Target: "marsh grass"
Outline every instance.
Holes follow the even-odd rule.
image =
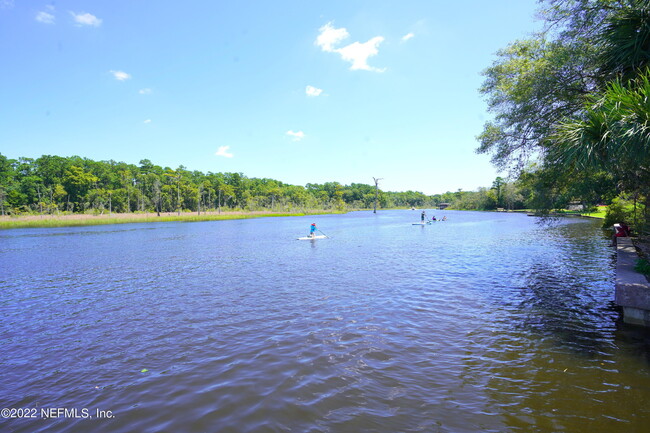
[[[78,214],[55,216],[46,215],[12,216],[0,216],[0,229],[27,228],[47,228],[81,226],[115,224],[165,222],[194,222],[228,220],[268,217],[303,216],[309,215],[343,213],[338,211],[322,210],[309,210],[301,212],[265,212],[261,211],[247,212],[238,212],[206,213],[200,215],[187,213],[169,213],[158,216],[154,213],[138,213],[103,215]]]

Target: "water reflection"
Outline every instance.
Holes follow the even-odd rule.
[[[609,346],[617,314],[607,308],[608,303],[602,304],[604,300],[596,298],[598,292],[594,290],[593,281],[590,286],[570,268],[546,263],[535,263],[526,273],[526,285],[520,288],[520,301],[518,307],[521,317],[520,325],[526,332],[533,332],[541,338],[552,336],[562,345],[587,354],[597,354],[604,350],[603,345]]]
[[[593,257],[600,257],[608,261],[607,255],[613,255],[613,251],[607,249],[604,238],[598,239],[598,230],[585,230],[582,224],[551,225],[548,230],[556,236],[546,236],[544,252],[534,259],[521,273],[523,283],[520,287],[517,298],[521,330],[532,332],[542,338],[552,337],[560,346],[567,347],[579,353],[593,356],[607,350],[611,344],[612,334],[615,328],[616,312],[610,309],[610,300],[612,299],[613,273],[603,273],[602,266],[593,261]]]

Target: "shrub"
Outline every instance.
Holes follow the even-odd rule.
[[[647,260],[643,259],[638,259],[634,268],[635,270],[636,271],[642,274],[646,275],[650,275],[650,264]]]
[[[604,228],[611,228],[616,223],[620,223],[624,222],[630,225],[634,219],[634,205],[632,201],[624,199],[623,197],[617,197],[612,202],[607,209],[603,225]]]

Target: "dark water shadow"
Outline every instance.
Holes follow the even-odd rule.
[[[614,337],[619,348],[633,358],[643,359],[646,364],[650,366],[650,328],[627,324],[623,322],[623,314],[622,307],[617,306],[612,301],[611,308],[617,312],[618,317],[615,323],[616,327]]]
[[[546,337],[551,337],[562,346],[587,355],[605,352],[610,345],[618,312],[610,308],[608,303],[604,303],[600,291],[595,291],[593,286],[585,284],[580,278],[546,263],[537,263],[528,270],[526,284],[519,288],[519,309],[521,321],[517,326],[524,330]]]
[[[607,232],[600,229],[596,222],[586,231],[583,224],[553,225],[552,219],[541,222],[551,230],[553,239],[549,254],[532,261],[521,274],[524,283],[517,288],[517,296],[513,299],[520,316],[519,328],[543,337],[548,337],[562,347],[587,356],[593,356],[611,351],[615,340],[619,311],[613,306],[615,267],[615,253],[607,245],[609,241]]]

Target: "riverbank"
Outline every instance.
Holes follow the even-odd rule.
[[[192,222],[270,217],[297,216],[344,213],[340,211],[324,210],[309,210],[301,212],[244,211],[202,212],[200,215],[196,213],[161,213],[159,217],[155,212],[149,213],[116,213],[99,215],[83,214],[49,215],[0,216],[0,229],[63,227],[114,224],[156,222]]]
[[[524,213],[530,216],[538,216],[561,217],[582,217],[600,219],[604,219],[606,216],[606,212],[607,206],[598,206],[598,208],[595,212],[589,213],[578,211],[561,210],[550,212],[545,214],[539,213],[533,209],[514,209],[510,210],[500,209],[490,210],[487,212],[496,212],[519,213]],[[444,210],[458,210],[465,211],[463,210],[476,211],[475,209],[459,209],[447,208]]]

